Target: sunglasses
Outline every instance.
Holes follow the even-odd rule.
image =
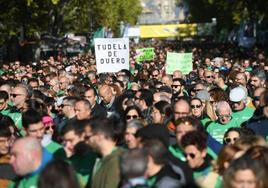
[[[53,130],[54,131],[55,130],[55,126],[53,125],[49,125],[51,126],[46,126],[45,129],[45,131]]]
[[[214,76],[206,76],[206,78],[214,78]]]
[[[196,155],[193,153],[184,153],[184,154],[187,159],[187,156],[190,156],[191,159],[194,159]]]
[[[224,141],[227,145],[228,144],[232,142],[233,141],[234,142],[239,138],[237,137],[234,138],[226,137],[225,136]]]
[[[126,118],[127,120],[132,119],[136,119],[140,116],[135,115],[131,116],[132,115],[126,115]]]
[[[176,88],[181,87],[181,85],[172,85],[172,88]]]
[[[259,101],[260,100],[260,96],[254,96],[253,99],[255,101]]]
[[[16,98],[18,96],[24,95],[22,94],[10,94],[11,97]]]
[[[159,75],[152,75],[152,77],[157,77]]]
[[[200,108],[202,106],[200,105],[191,105],[191,108],[195,109],[196,108]]]

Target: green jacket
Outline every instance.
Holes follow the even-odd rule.
[[[117,188],[120,181],[119,164],[119,157],[122,153],[123,151],[124,150],[120,148],[116,148],[112,153],[99,161],[99,163],[97,163],[95,169],[96,169],[92,179],[91,188]]]

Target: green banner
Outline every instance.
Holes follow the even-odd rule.
[[[155,54],[154,52],[154,48],[140,48],[142,49],[137,49],[136,51],[137,55],[136,58],[137,56],[136,61],[139,63],[145,61],[155,60],[154,59]]]
[[[192,71],[193,67],[192,62],[192,53],[172,53],[168,52],[167,54],[167,58],[166,73],[169,74],[174,74],[172,73],[176,70],[180,70],[183,74],[187,74]]]

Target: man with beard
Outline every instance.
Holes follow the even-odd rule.
[[[96,154],[93,152],[91,150],[85,143],[85,142],[88,137],[86,137],[85,131],[85,127],[89,122],[89,120],[77,120],[70,122],[62,129],[62,133],[64,148],[66,152],[68,159],[74,168],[78,176],[80,182],[83,187],[87,184],[87,182],[91,179],[96,158]]]
[[[179,97],[186,96],[188,95],[184,89],[185,83],[186,82],[182,79],[180,78],[176,78],[174,79],[173,80],[173,84],[171,85],[173,92],[173,99],[175,99]]]
[[[261,70],[257,69],[259,70],[254,70],[251,75],[250,84],[253,89],[254,90],[259,87],[265,87],[266,75],[264,71],[265,70]]]
[[[110,119],[105,118],[99,119],[92,120],[88,124],[86,133],[87,139],[87,143],[102,157],[95,163],[93,175],[90,183],[87,185],[92,188],[117,188],[119,184],[120,180],[119,165],[119,158],[123,151],[122,149],[116,146],[117,140],[118,140],[116,128],[119,125],[115,123]]]

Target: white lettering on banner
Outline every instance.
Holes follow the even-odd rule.
[[[95,52],[97,69],[97,73],[108,72],[117,72],[123,69],[125,69],[129,70],[129,39],[127,38],[96,38],[95,41]]]

